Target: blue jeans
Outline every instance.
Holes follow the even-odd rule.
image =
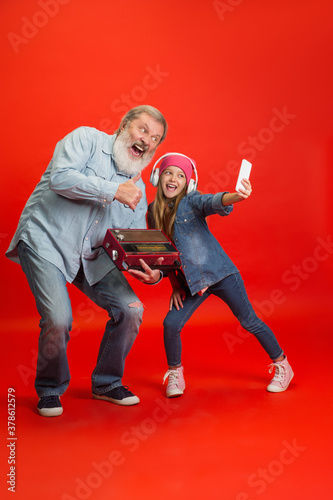
[[[21,265],[35,299],[38,311],[41,316],[36,379],[35,386],[38,396],[56,395],[61,396],[69,385],[70,375],[66,351],[72,325],[72,310],[64,275],[56,266],[38,256],[25,242],[20,241],[18,249]],[[125,359],[133,344],[142,321],[143,307],[124,276],[118,269],[114,269],[95,285],[88,285],[82,267],[72,283],[96,304],[107,311],[110,319],[107,323],[98,354],[97,363],[92,375],[92,391],[97,394],[102,394],[115,387],[122,385],[122,378],[124,370]]]
[[[229,276],[212,286],[201,296],[197,294],[193,296],[187,290],[185,299],[183,302],[183,307],[178,310],[174,307],[168,313],[164,320],[164,342],[168,365],[172,367],[180,365],[182,348],[180,332],[197,308],[212,294],[217,296],[227,304],[244,329],[254,334],[271,359],[278,359],[283,353],[274,334],[264,322],[258,318],[248,298],[243,281],[239,273],[236,273]]]

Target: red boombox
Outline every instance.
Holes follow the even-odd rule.
[[[135,269],[142,270],[139,259],[143,259],[150,268],[155,269],[167,270],[180,269],[181,265],[178,251],[173,244],[161,230],[149,229],[108,229],[103,242],[103,246],[107,253],[115,264],[121,270]],[[156,266],[156,262],[159,257],[164,257],[162,264]]]

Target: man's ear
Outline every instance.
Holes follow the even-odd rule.
[[[127,121],[124,121],[121,126],[120,131],[120,132],[124,130],[125,129],[127,125]]]

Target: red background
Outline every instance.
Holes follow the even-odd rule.
[[[210,217],[210,228],[243,274],[249,294],[260,314],[281,325],[281,335],[285,343],[292,338],[295,356],[310,358],[319,340],[328,352],[332,345],[330,337],[319,338],[319,333],[332,331],[332,198],[331,194],[333,149],[332,120],[332,19],[333,9],[331,1],[285,0],[166,1],[54,0],[3,0],[0,5],[2,76],[1,109],[2,170],[0,247],[1,251],[1,289],[2,352],[4,359],[6,388],[12,384],[33,395],[33,376],[26,387],[17,372],[17,362],[31,366],[31,352],[37,345],[37,316],[33,300],[20,267],[4,257],[25,202],[47,166],[57,141],[77,126],[88,125],[112,133],[127,109],[146,102],[160,109],[168,121],[169,132],[157,155],[174,150],[190,156],[197,161],[200,191],[234,190],[240,160],[244,157],[253,162],[251,178],[254,193],[249,200],[236,206],[232,215],[224,219]],[[90,365],[99,345],[88,336],[89,329],[102,328],[106,318],[71,287],[75,325],[82,334],[74,339],[73,364],[75,368],[74,349],[81,350]],[[168,282],[153,289],[130,280],[146,307],[143,328],[160,328],[169,296]],[[193,320],[193,328],[219,324],[220,304],[211,298]],[[153,200],[154,190],[148,183],[150,171],[148,167],[142,175],[147,185],[148,201]],[[163,359],[162,345],[159,339],[157,357]],[[223,309],[225,322],[231,320],[229,312]],[[290,330],[288,339],[282,336],[285,328]],[[141,353],[138,346],[131,360]],[[284,114],[284,121],[274,118]],[[311,328],[304,327],[309,318]]]
[[[300,300],[321,300],[330,288],[322,277],[331,266],[331,258],[316,265],[305,262],[305,275],[295,293],[290,293],[291,282],[284,283],[281,278],[293,265],[302,266],[305,258],[313,256],[317,236],[326,239],[331,234],[332,206],[329,187],[332,176],[329,166],[333,157],[331,98],[332,78],[331,49],[331,2],[288,1],[276,2],[257,1],[226,3],[228,9],[213,2],[143,2],[139,8],[135,1],[113,2],[100,0],[94,3],[62,0],[63,4],[46,4],[53,17],[46,14],[37,2],[1,2],[2,58],[5,71],[2,88],[2,215],[1,246],[4,251],[9,243],[26,200],[48,164],[57,141],[77,126],[89,125],[112,133],[129,107],[144,103],[154,105],[165,114],[170,128],[166,141],[158,151],[159,155],[169,151],[183,152],[197,160],[200,190],[205,191],[234,190],[238,165],[244,156],[253,162],[253,196],[248,202],[237,206],[229,219],[210,218],[210,226],[259,298],[264,298],[274,289],[282,289],[289,301],[282,308]],[[2,278],[7,287],[2,302],[9,324],[34,313],[21,303],[19,316],[13,292],[26,283],[18,267],[2,259]],[[279,120],[272,121],[275,110],[287,113],[286,124]],[[148,184],[148,199],[153,199],[154,190],[148,183],[150,171],[148,167],[143,175]],[[143,288],[141,292],[144,301],[149,291]],[[249,146],[250,138],[256,138],[255,146]]]

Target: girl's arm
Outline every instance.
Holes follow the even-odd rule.
[[[222,205],[227,206],[238,202],[243,201],[249,197],[252,191],[252,189],[250,181],[246,179],[243,179],[242,182],[244,189],[240,190],[240,192],[230,193],[224,193],[222,196]]]
[[[171,284],[173,290],[170,298],[169,309],[171,311],[173,304],[178,311],[179,307],[183,308],[183,299],[184,301],[186,295],[184,290],[179,283],[176,277],[176,273],[173,271],[169,271],[168,273],[168,277]]]

